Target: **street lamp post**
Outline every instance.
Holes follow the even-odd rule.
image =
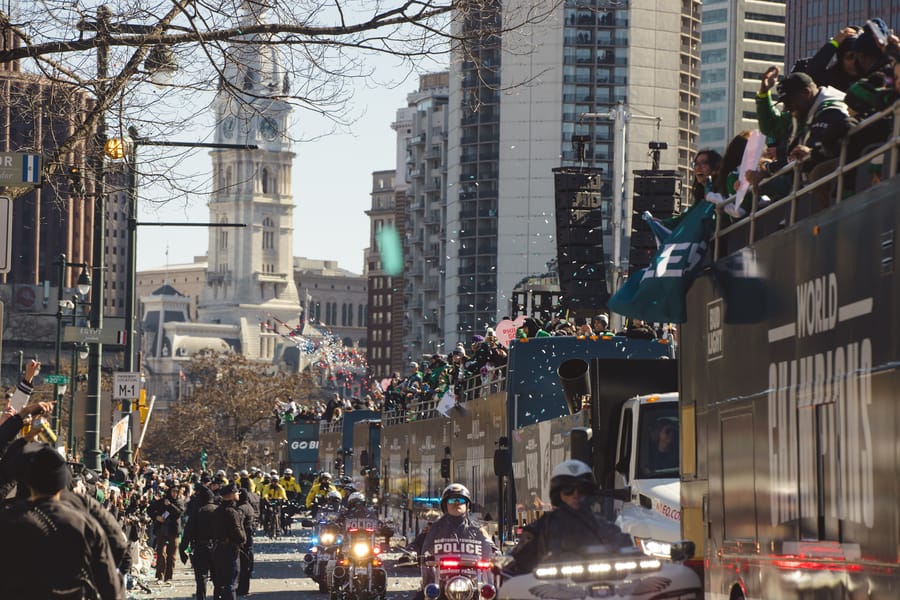
[[[138,183],[137,171],[138,145],[178,147],[251,150],[259,148],[254,144],[229,144],[152,140],[140,136],[136,128],[132,126],[128,128],[128,137],[108,139],[104,150],[105,156],[115,160],[127,159],[128,164],[127,189],[128,208],[127,229],[128,265],[126,277],[125,320],[124,326],[126,338],[124,369],[127,373],[134,371],[135,348],[134,343],[136,333],[134,324],[136,304],[135,294],[137,235],[138,222],[137,217]],[[122,451],[121,457],[126,464],[130,464],[132,456],[132,435],[131,424],[129,420],[126,445]],[[241,223],[230,224],[212,223],[184,223],[178,224],[166,223],[165,225],[198,226],[207,227],[244,227]],[[122,402],[122,415],[130,417],[133,408],[132,399],[128,398]]]
[[[83,269],[77,281],[77,290],[80,295],[85,296],[91,291],[91,279],[88,273],[88,265],[84,263],[76,263],[68,262],[65,254],[61,252],[56,263],[59,267],[58,280],[58,293],[56,319],[57,323],[55,346],[55,367],[57,374],[60,374],[63,310],[71,305],[73,313],[76,305],[74,301],[67,301],[63,299],[66,268],[79,266]],[[57,380],[54,384],[54,400],[58,402],[65,393],[65,386]],[[54,432],[58,432],[59,422],[59,410],[55,410],[52,417],[52,428]]]
[[[81,343],[77,343],[72,346],[71,372],[70,377],[70,391],[68,407],[67,450],[71,456],[75,457],[74,410],[78,378],[78,362],[79,358],[83,360],[88,357],[88,345]]]
[[[107,141],[107,123],[105,110],[99,110],[94,139],[93,165],[95,182],[92,255],[96,272],[91,297],[91,327],[102,330],[104,301],[104,278],[106,174],[104,149]],[[96,95],[99,103],[103,103],[107,97],[108,83],[110,33],[145,34],[155,32],[155,26],[111,22],[111,11],[107,5],[97,7],[95,21],[82,20],[78,24],[79,31],[95,31],[97,42],[97,72]],[[101,371],[102,343],[90,344],[88,363],[88,384],[86,414],[84,465],[99,471],[101,452],[100,447]],[[165,46],[155,45],[148,55],[144,65],[154,76],[154,82],[160,84],[177,68],[172,53]]]

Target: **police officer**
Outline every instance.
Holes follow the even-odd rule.
[[[338,492],[337,488],[332,483],[332,474],[326,471],[322,471],[313,484],[306,498],[306,508],[311,509],[314,516],[318,507],[313,505],[318,501],[321,502],[331,491]]]
[[[124,598],[125,593],[105,534],[100,526],[86,513],[61,500],[61,493],[67,486],[71,477],[65,459],[54,449],[44,444],[32,443],[23,448],[21,457],[29,498],[21,500],[0,512],[0,598],[35,599],[89,595],[103,600]]]
[[[214,512],[213,529],[215,544],[213,552],[213,565],[212,576],[214,584],[215,600],[236,600],[236,591],[239,573],[239,557],[241,548],[246,544],[246,535],[243,524],[244,514],[237,508],[238,488],[235,484],[231,483],[222,487],[220,491],[221,502]]]
[[[243,596],[249,594],[250,581],[252,573],[254,561],[253,548],[253,531],[257,516],[257,512],[253,505],[249,496],[253,493],[241,487],[236,507],[241,511],[243,518],[242,522],[246,538],[246,543],[242,546],[240,556],[240,564],[238,585],[236,590],[237,596]]]
[[[589,465],[579,460],[566,460],[557,465],[551,473],[550,488],[550,501],[555,510],[545,513],[534,522],[524,527],[519,543],[509,554],[510,559],[501,570],[505,576],[513,576],[529,572],[549,553],[555,554],[571,549],[579,549],[585,546],[601,544],[619,548],[633,545],[629,536],[621,532],[620,528],[592,511],[589,500],[598,490]]]
[[[206,600],[206,579],[212,569],[212,546],[215,539],[214,523],[217,506],[214,501],[215,497],[210,489],[201,484],[197,488],[192,500],[194,507],[185,526],[179,548],[182,562],[186,564],[188,557],[186,549],[190,548],[192,552],[190,559],[194,572],[196,584],[196,600]]]
[[[301,491],[301,487],[293,475],[293,470],[290,468],[285,468],[280,483],[285,490],[289,499],[294,499]]]
[[[421,546],[420,554],[433,556],[445,553],[477,555],[481,558],[488,558],[492,551],[491,543],[477,524],[472,519],[469,512],[471,504],[471,494],[466,486],[458,483],[451,483],[442,492],[440,506],[443,515],[432,525]],[[422,576],[423,589],[428,584],[433,582],[434,570],[423,567]]]

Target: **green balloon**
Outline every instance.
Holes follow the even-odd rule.
[[[403,255],[400,237],[396,229],[392,226],[386,226],[376,233],[376,240],[381,261],[382,269],[386,275],[393,276],[397,276],[401,274],[403,270]]]

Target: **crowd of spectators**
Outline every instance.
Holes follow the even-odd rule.
[[[485,392],[496,391],[508,359],[508,348],[500,342],[492,328],[488,328],[484,336],[474,335],[468,348],[461,343],[448,355],[434,354],[421,362],[410,361],[408,374],[394,372],[383,393],[376,392],[383,410],[411,419],[422,413],[422,407],[431,405],[451,390],[456,402],[464,401],[469,395],[480,396]],[[671,345],[673,354],[677,343],[676,326],[669,324],[652,325],[637,319],[628,320],[623,329],[614,332],[610,328],[610,320],[608,314],[600,314],[591,318],[579,317],[571,318],[555,315],[543,323],[533,317],[527,317],[515,335],[520,338],[559,336],[574,336],[587,338],[597,336],[619,336],[644,339],[664,339]]]
[[[887,142],[892,130],[892,119],[851,133],[852,128],[866,118],[894,104],[900,96],[900,40],[881,18],[873,18],[863,26],[845,26],[814,55],[797,61],[785,78],[778,67],[772,66],[762,75],[756,101],[758,131],[765,137],[766,147],[755,169],[740,170],[744,153],[753,132],[739,131],[721,153],[713,149],[703,149],[695,156],[693,198],[723,203],[728,220],[739,220],[750,212],[754,196],[760,206],[785,196],[792,186],[793,172],[770,178],[790,163],[799,165],[802,184],[813,183],[835,171],[844,145],[848,162]],[[845,178],[844,195],[856,193],[880,181],[882,165],[878,158],[865,164]],[[819,186],[800,207],[798,216],[825,208],[832,202],[837,187],[833,184]],[[746,194],[740,204],[731,205],[726,201],[748,183],[754,194]]]

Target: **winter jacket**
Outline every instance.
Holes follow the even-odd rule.
[[[621,532],[619,527],[591,511],[590,506],[586,504],[579,510],[575,510],[564,503],[552,511],[545,513],[534,522],[524,527],[520,543],[509,553],[514,562],[503,569],[510,575],[523,574],[529,572],[550,554],[558,555],[567,551],[577,551],[588,545],[605,545],[616,549],[633,545],[630,536]]]
[[[841,144],[854,122],[844,101],[844,92],[824,85],[819,90],[814,102],[804,119],[800,120],[794,119],[791,113],[779,111],[774,104],[771,93],[756,97],[757,113],[760,130],[763,134],[779,140],[788,140],[788,150],[800,145],[805,145],[811,149],[811,156],[804,164],[803,168],[806,172],[825,160],[838,157]]]

